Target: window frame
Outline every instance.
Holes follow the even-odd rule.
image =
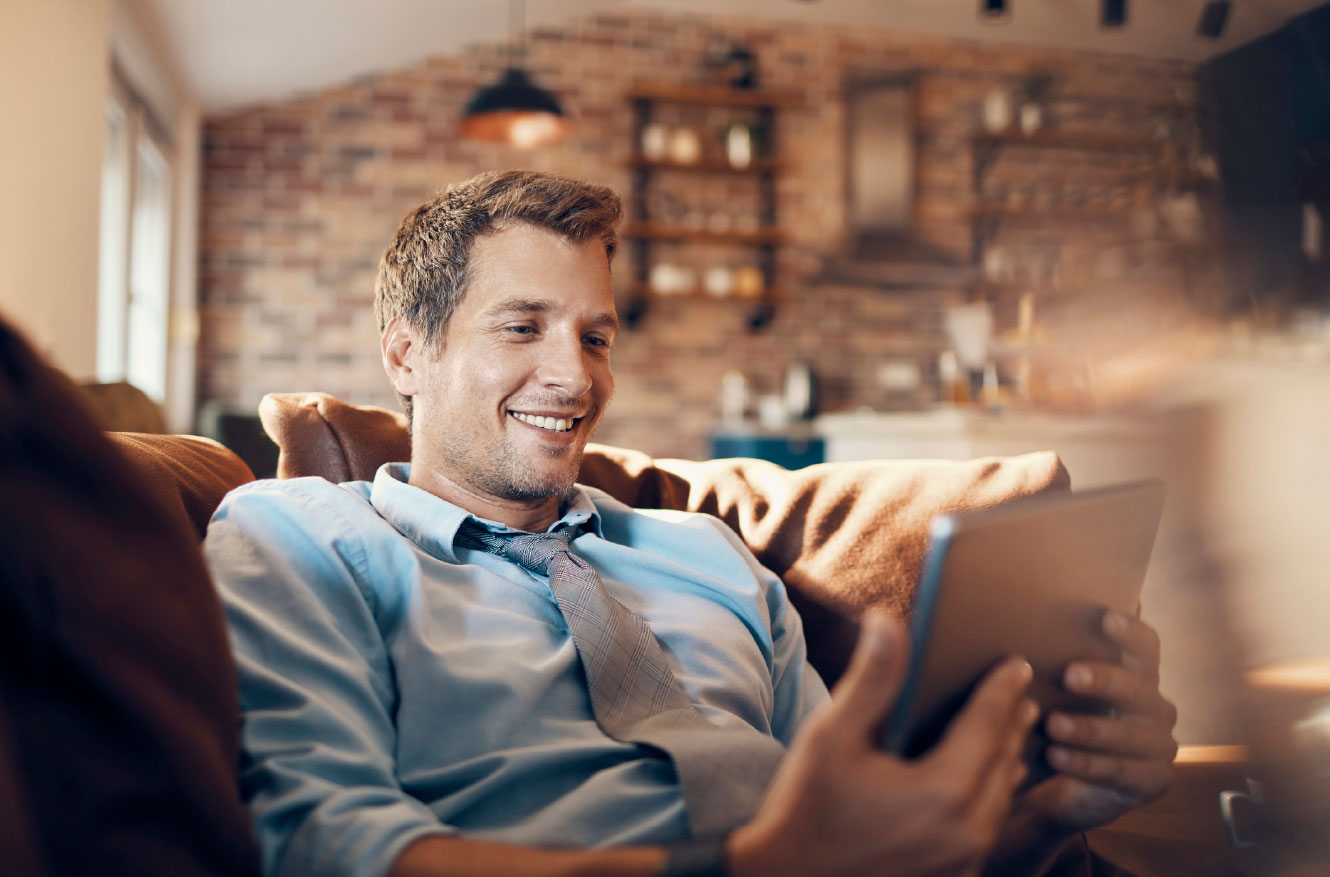
[[[96,372],[99,382],[127,381],[133,376],[131,344],[152,343],[157,349],[155,374],[136,382],[154,401],[164,405],[168,396],[171,362],[170,340],[174,289],[174,249],[177,243],[176,200],[178,180],[177,162],[173,144],[142,98],[135,92],[114,63],[105,108],[108,138],[103,160],[100,235]],[[142,151],[151,151],[147,161],[157,163],[165,185],[155,218],[165,230],[161,246],[147,253],[135,250],[136,234],[145,231],[136,221],[140,179],[145,161]],[[155,329],[150,339],[135,338],[130,314],[143,293],[135,291],[135,268],[148,255],[161,261],[154,273],[158,286],[149,297],[156,300],[156,312],[152,321]]]

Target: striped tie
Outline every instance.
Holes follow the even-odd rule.
[[[644,620],[609,595],[595,569],[570,551],[567,531],[509,536],[493,533],[471,518],[458,531],[455,544],[499,555],[549,579],[549,585],[567,625],[586,674],[593,712],[600,729],[618,741],[652,746],[671,758],[679,778],[693,837],[709,837],[737,827],[753,815],[785,749],[780,742],[748,726],[722,728],[703,717],[677,682],[660,644]]]

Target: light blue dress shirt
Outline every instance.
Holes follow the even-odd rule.
[[[553,847],[667,842],[688,836],[682,797],[671,762],[606,736],[595,722],[577,652],[544,577],[484,551],[455,547],[452,539],[468,512],[407,483],[406,464],[387,464],[370,481],[335,485],[318,478],[255,482],[230,493],[212,520],[204,548],[226,611],[238,668],[243,719],[241,789],[254,818],[268,874],[384,874],[406,845],[426,835],[458,833],[483,839]],[[720,726],[745,723],[788,744],[805,716],[828,697],[825,686],[807,662],[801,624],[778,578],[760,565],[727,525],[708,515],[631,509],[600,491],[579,486],[559,522],[582,527],[571,547],[597,570],[610,594],[646,619],[672,660],[677,679],[703,714]]]

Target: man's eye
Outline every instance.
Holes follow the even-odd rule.
[[[535,333],[536,331],[535,327],[528,325],[513,325],[505,327],[506,331],[514,334],[523,335],[530,335]]]
[[[602,337],[593,335],[584,337],[584,343],[585,343],[591,346],[609,348],[610,344],[609,340]]]

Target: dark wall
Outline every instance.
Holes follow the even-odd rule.
[[[1239,306],[1254,299],[1271,305],[1315,303],[1330,304],[1323,270],[1317,274],[1302,254],[1302,205],[1309,201],[1319,204],[1322,217],[1330,217],[1330,56],[1330,8],[1330,3],[1297,18],[1280,31],[1216,58],[1199,69],[1198,78],[1201,113],[1221,166],[1224,183],[1224,203],[1234,269],[1233,278]]]

